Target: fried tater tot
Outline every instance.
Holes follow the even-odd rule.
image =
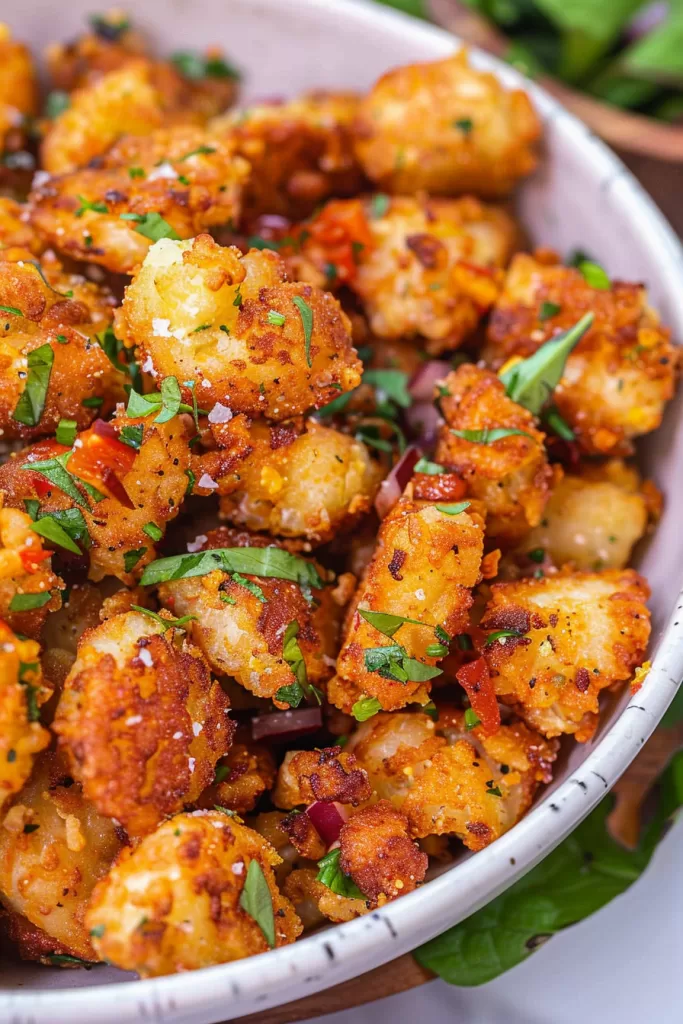
[[[537,161],[534,147],[541,133],[540,122],[526,93],[519,89],[506,89],[496,75],[471,67],[465,48],[442,60],[403,66],[384,74],[361,102],[354,127],[355,152],[369,178],[392,193],[412,193],[422,189],[433,194],[456,195],[468,192],[485,197],[507,196],[519,179],[534,171]]]
[[[428,865],[428,858],[411,838],[408,818],[387,801],[381,801],[356,813],[342,828],[340,834],[340,867],[353,881],[367,898],[372,907],[380,906],[415,889],[424,880]]]
[[[582,450],[590,454],[630,454],[634,439],[659,427],[666,404],[673,396],[678,359],[667,328],[662,325],[656,312],[649,306],[645,285],[613,281],[609,287],[592,287],[579,270],[520,254],[514,258],[505,279],[505,285],[491,316],[483,358],[496,369],[513,356],[529,356],[554,335],[573,326],[586,312],[594,313],[594,322],[567,359],[563,377],[553,393],[557,408],[575,434]]]
[[[514,543],[540,521],[549,496],[552,475],[544,445],[545,435],[536,428],[534,417],[525,409],[507,397],[502,382],[491,372],[471,364],[464,364],[446,377],[445,390],[439,400],[446,423],[439,428],[435,459],[459,474],[466,480],[471,494],[483,502],[487,510],[486,532],[499,543]],[[491,439],[486,432],[501,430],[508,432],[504,436]]]
[[[87,905],[95,884],[108,870],[121,845],[114,822],[98,814],[93,806],[84,799],[79,786],[74,783],[62,758],[52,752],[45,752],[39,758],[29,781],[16,797],[0,826],[0,896],[5,906],[15,913],[22,915],[50,939],[64,949],[66,953],[92,962],[98,959],[92,947],[89,927],[84,922]]]
[[[360,384],[362,366],[352,346],[348,321],[334,297],[304,284],[285,282],[283,262],[275,252],[251,250],[245,257],[234,247],[223,248],[205,234],[190,242],[159,241],[154,245],[129,288],[117,320],[117,332],[129,344],[136,344],[149,359],[157,376],[175,375],[179,381],[194,380],[200,405],[209,410],[209,422],[223,423],[238,411],[279,421],[323,405]]]
[[[484,631],[505,631],[505,635],[487,644],[485,640],[481,649],[500,699],[515,706],[517,713],[531,726],[550,738],[570,732],[579,743],[589,740],[597,728],[600,690],[622,686],[644,660],[650,629],[650,614],[644,602],[650,594],[646,581],[633,570],[608,570],[599,573],[579,572],[551,577],[493,584],[491,597],[480,624]]]
[[[118,142],[92,167],[53,177],[39,183],[29,197],[32,222],[38,233],[59,251],[71,257],[99,264],[114,272],[130,273],[141,264],[154,240],[189,238],[239,216],[242,186],[248,174],[248,164],[236,155],[229,141],[216,139],[194,125],[173,129],[160,128],[146,137],[126,136]]]
[[[303,929],[290,901],[279,892],[272,869],[281,862],[278,854],[258,833],[219,811],[198,811],[175,816],[142,840],[134,850],[124,850],[107,877],[95,888],[86,918],[98,954],[115,965],[151,977],[233,961],[294,942]],[[266,929],[272,928],[268,938],[260,926],[266,919],[266,911],[259,915],[260,924],[243,905],[242,893],[253,885],[254,869],[266,884],[272,909]]]
[[[307,804],[316,801],[332,801],[355,806],[371,798],[372,790],[366,771],[360,766],[352,753],[347,753],[339,745],[311,751],[287,751],[278,773],[277,783],[272,798],[276,806],[289,810],[301,804]]]
[[[352,529],[362,515],[370,510],[383,474],[380,464],[371,458],[367,446],[353,437],[309,419],[302,433],[295,424],[270,427],[263,423],[253,423],[248,433],[249,454],[226,475],[217,478],[221,517],[250,530],[265,530],[277,536],[294,537],[302,536],[313,543],[320,544]],[[236,447],[242,443],[242,437],[237,435]]]
[[[320,202],[331,196],[351,196],[362,187],[364,177],[354,157],[350,128],[358,107],[358,97],[352,93],[313,92],[284,104],[258,105],[230,113],[210,123],[211,132],[228,137],[253,168],[245,195],[245,217],[252,219],[262,214],[276,214],[298,220],[311,213]]]
[[[84,794],[102,814],[118,819],[132,838],[151,832],[163,818],[194,802],[214,778],[216,761],[228,751],[234,726],[228,718],[229,702],[218,683],[213,681],[199,649],[181,641],[181,632],[172,628],[173,618],[160,620],[136,611],[117,615],[85,633],[79,642],[77,659],[65,683],[53,726],[68,754],[75,778],[83,784]]]
[[[395,710],[413,702],[426,703],[431,686],[430,677],[440,673],[432,670],[442,655],[427,650],[439,639],[434,630],[438,627],[450,636],[462,632],[468,623],[468,611],[472,603],[470,589],[479,582],[483,543],[483,521],[477,512],[457,511],[459,505],[416,502],[404,497],[381,523],[375,553],[357,593],[353,610],[347,621],[344,640],[337,662],[337,675],[328,686],[328,699],[336,706],[346,711],[363,695],[376,698],[384,710]],[[419,622],[406,622],[389,638],[362,616],[360,611],[385,612]],[[387,648],[392,663],[381,662],[382,648]],[[407,668],[401,669],[402,658],[409,660]],[[391,647],[397,644],[402,648],[392,654]]]
[[[38,704],[49,696],[50,691],[43,686],[38,644],[32,640],[18,638],[0,618],[0,812],[11,796],[19,791],[30,775],[35,756],[50,744],[50,733],[40,725]]]

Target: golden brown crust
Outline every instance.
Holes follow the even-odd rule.
[[[49,612],[58,610],[62,602],[59,592],[65,587],[61,578],[52,572],[49,554],[43,547],[42,540],[31,528],[32,521],[25,512],[11,507],[10,495],[2,489],[4,483],[0,481],[0,616],[14,632],[38,639]],[[11,610],[15,601],[23,595],[44,595],[50,592],[50,600],[41,606],[26,610]]]
[[[321,882],[316,880],[316,871],[308,868],[293,870],[284,884],[285,893],[294,904],[306,927],[313,927],[321,923],[326,918],[337,923],[351,920],[368,912],[371,908],[370,902],[363,899],[345,897],[334,893]]]
[[[666,402],[673,396],[677,359],[668,332],[649,305],[644,285],[613,281],[609,289],[592,288],[578,270],[553,263],[541,263],[525,253],[515,257],[506,276],[505,285],[491,317],[484,357],[496,369],[513,355],[526,357],[557,332],[571,328],[586,312],[593,312],[595,320],[567,360],[564,376],[553,394],[559,411],[575,433],[583,451],[592,454],[629,454],[634,438],[658,428]],[[541,308],[548,303],[560,308],[555,315],[540,319]]]
[[[26,120],[37,113],[38,101],[38,81],[31,54],[24,44],[13,39],[9,26],[0,22],[0,149],[5,153],[23,149],[27,141]]]
[[[394,193],[410,193],[422,189],[434,194],[455,195],[467,192],[489,197],[507,195],[520,178],[532,172],[536,165],[535,144],[540,134],[540,123],[527,94],[519,89],[506,90],[494,74],[477,70],[469,65],[467,51],[462,47],[458,53],[442,60],[404,66],[385,73],[361,102],[355,125],[355,151],[365,171],[374,182]]]
[[[440,427],[435,455],[436,461],[454,470],[466,480],[471,494],[485,503],[487,511],[486,532],[499,543],[514,543],[541,520],[553,476],[548,463],[544,443],[545,435],[537,429],[534,418],[526,409],[506,397],[504,386],[494,374],[473,364],[465,364],[447,376],[444,387],[449,391],[438,399],[446,422]],[[453,432],[492,430],[500,428],[518,432],[488,443],[479,443],[457,436]]]
[[[251,861],[258,862],[269,890],[274,914],[276,947],[293,942],[303,928],[289,900],[282,896],[275,882],[273,868],[281,861],[277,853],[259,834],[218,811],[201,811],[177,816],[164,823],[133,850],[124,851],[92,896],[87,917],[88,927],[96,933],[93,942],[99,955],[118,966],[149,977],[225,963],[268,950],[268,945],[259,925],[239,904]]]
[[[318,833],[308,814],[294,810],[280,822],[279,828],[288,836],[289,841],[299,854],[306,859],[318,861],[325,853],[327,846]]]
[[[173,629],[164,632],[161,623],[133,610],[114,617],[86,633],[79,644],[78,657],[66,681],[53,727],[68,752],[75,778],[82,783],[85,795],[101,813],[119,820],[131,837],[149,834],[164,817],[195,801],[214,778],[216,761],[229,749],[234,725],[228,718],[229,702],[218,683],[213,681],[200,651],[180,639]]]
[[[633,570],[609,570],[599,573],[572,573],[538,579],[528,579],[492,585],[491,596],[480,625],[485,634],[512,629],[517,635],[503,637],[481,647],[498,695],[507,703],[512,703],[527,723],[549,737],[571,732],[580,743],[590,739],[597,727],[600,690],[622,685],[643,661],[650,632],[650,614],[644,603],[650,593],[646,581]]]
[[[276,806],[286,809],[316,801],[336,801],[342,804],[349,804],[355,807],[372,796],[372,789],[366,771],[361,767],[353,754],[342,750],[339,745],[310,751],[287,751],[279,770],[278,779],[272,798]]]
[[[49,696],[50,690],[43,687],[38,644],[32,640],[21,640],[14,635],[4,621],[0,620],[0,813],[9,798],[19,791],[30,775],[35,756],[50,744],[50,734],[36,719],[38,704]]]
[[[273,755],[266,746],[240,737],[240,742],[233,743],[227,755],[219,761],[216,767],[216,781],[201,793],[197,801],[197,806],[209,809],[217,805],[230,809],[241,815],[253,810],[262,795],[273,787],[276,775],[276,767]]]
[[[410,837],[408,818],[385,800],[357,812],[341,829],[340,838],[341,853],[340,866],[345,873],[349,875],[374,907],[412,891],[424,880],[428,864],[428,858]]]

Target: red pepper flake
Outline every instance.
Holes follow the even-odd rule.
[[[500,712],[493,685],[485,659],[481,657],[462,667],[456,674],[456,678],[466,691],[473,709],[479,718],[481,723],[479,727],[486,735],[491,735],[498,731],[501,723]]]
[[[19,552],[22,564],[27,573],[31,574],[37,571],[40,567],[40,563],[51,557],[52,552],[49,550],[26,548]]]

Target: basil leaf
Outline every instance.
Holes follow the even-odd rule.
[[[341,848],[336,848],[324,855],[318,862],[318,870],[316,879],[336,894],[346,898],[359,899],[367,899],[351,878],[342,871],[340,864]]]
[[[249,864],[243,889],[239,901],[240,907],[256,922],[264,936],[269,948],[274,948],[276,943],[275,934],[275,925],[271,894],[261,866],[257,860],[252,859]]]
[[[362,618],[379,631],[388,637],[392,637],[404,623],[415,624],[421,626],[429,625],[419,620],[418,620],[388,613],[357,609]]]
[[[238,572],[256,576],[278,578],[320,589],[323,583],[314,565],[280,548],[246,548],[234,548],[212,549],[197,553],[172,556],[154,561],[146,566],[140,581],[142,585],[155,585],[166,581],[206,575],[218,569],[228,573]]]
[[[127,573],[130,573],[138,563],[141,557],[146,553],[147,549],[145,546],[138,549],[132,549],[124,552],[124,568]]]
[[[442,674],[442,669],[424,664],[416,659],[403,657],[402,668],[406,673],[409,681],[418,682],[426,681],[436,677]]]
[[[438,658],[445,657],[449,651],[449,647],[440,643],[435,643],[427,646],[424,653],[429,657],[434,657]]]
[[[88,508],[88,504],[78,489],[71,474],[67,470],[63,462],[64,456],[22,465],[21,469],[38,473],[46,477],[51,483],[83,508]],[[64,453],[68,456],[72,453]]]
[[[323,407],[316,411],[317,417],[333,416],[342,412],[356,393],[357,389],[353,390],[340,395]]]
[[[393,644],[375,648],[368,648],[364,650],[364,661],[366,670],[370,672],[377,672],[387,667],[391,661],[395,661],[404,657],[406,653],[404,648],[399,644]]]
[[[154,611],[138,605],[132,604],[131,608],[153,619],[161,625],[164,633],[170,628],[184,629],[187,622],[197,620],[197,616],[193,615],[187,615],[174,619],[168,619],[163,617]]]
[[[402,408],[409,408],[412,404],[412,398],[407,390],[408,374],[403,371],[395,369],[369,369],[364,372],[362,382],[373,386],[378,392],[382,392],[390,399]]]
[[[135,224],[135,231],[154,242],[163,238],[167,238],[180,241],[180,237],[168,222],[157,212],[154,211],[143,215],[131,213],[123,213],[119,215],[121,219],[133,221]]]
[[[586,918],[625,891],[645,870],[674,813],[683,803],[683,753],[678,752],[660,778],[658,806],[636,849],[627,849],[613,839],[607,827],[607,820],[614,803],[613,796],[606,797],[578,828],[538,865],[489,904],[442,935],[418,948],[414,954],[419,963],[433,971],[451,984],[469,986],[486,983],[528,958],[544,939]]]
[[[267,599],[264,594],[262,588],[253,582],[245,578],[244,576],[237,572],[232,572],[232,580],[239,585],[243,587],[254,596],[262,603],[267,603]]]
[[[294,296],[292,300],[299,311],[304,331],[305,349],[306,360],[309,367],[312,366],[310,351],[313,326],[313,311],[304,300],[299,296]]]
[[[150,415],[161,403],[161,398],[158,394],[147,396],[140,395],[135,389],[131,388],[129,395],[126,411],[126,416],[131,418],[144,417]]]
[[[26,594],[15,594],[12,598],[9,607],[9,612],[21,612],[41,608],[51,600],[52,594],[49,592]]]
[[[51,512],[39,518],[33,523],[31,528],[38,534],[50,541],[78,555],[82,554],[81,549],[76,542],[80,542],[86,547],[90,547],[90,538],[86,522],[79,508]]]
[[[539,312],[539,321],[544,322],[558,314],[561,310],[561,306],[555,303],[548,301],[542,301]]]
[[[599,290],[609,290],[611,286],[610,280],[604,269],[597,263],[590,261],[583,261],[578,264],[578,269],[588,284],[592,287]]]
[[[554,432],[557,436],[566,441],[571,441],[575,440],[575,434],[556,408],[553,407],[544,414],[544,424]]]
[[[29,426],[35,426],[39,424],[44,409],[54,358],[54,352],[49,344],[44,344],[30,351],[27,356],[28,373],[24,389],[19,399],[13,414],[15,420]]]
[[[25,506],[25,509],[30,518],[35,521],[38,517],[40,506],[39,500],[35,499],[24,499],[23,502]]]
[[[182,403],[180,388],[176,376],[170,376],[163,379],[161,386],[162,411],[155,418],[154,423],[165,423],[172,419],[178,412]]]
[[[118,435],[119,441],[136,450],[140,450],[144,434],[144,426],[141,424],[123,426]],[[134,395],[133,390],[130,395]]]
[[[429,475],[437,475],[446,474],[447,472],[446,467],[422,457],[417,462],[414,467],[414,472]]]
[[[464,717],[466,730],[470,731],[481,724],[481,720],[473,709],[471,707],[466,709]]]
[[[364,697],[355,702],[352,707],[352,714],[355,719],[360,722],[364,722],[375,715],[382,710],[381,705],[378,699],[374,697]]]
[[[538,415],[562,377],[567,358],[580,341],[593,322],[595,315],[591,312],[586,314],[571,328],[546,342],[531,356],[514,365],[500,377],[510,398],[534,414]]]
[[[279,688],[275,695],[276,700],[289,705],[290,708],[297,708],[300,704],[304,697],[304,690],[298,682],[296,682]]]
[[[116,369],[127,374],[129,371],[129,367],[127,363],[121,361],[120,357],[122,352],[126,351],[125,347],[122,342],[117,339],[111,323],[105,330],[95,335],[96,340]]]
[[[487,445],[509,436],[524,436],[536,440],[527,432],[516,429],[499,428],[475,430],[458,430],[451,428],[450,432],[455,436],[473,443]]]
[[[389,196],[383,193],[378,193],[373,195],[370,204],[370,211],[372,219],[377,219],[381,218],[387,213],[391,201]]]
[[[77,434],[77,424],[75,420],[61,418],[57,427],[55,438],[58,443],[70,448],[73,447]]]
[[[142,531],[155,542],[160,541],[163,536],[163,532],[159,526],[150,521],[142,527]]]
[[[457,515],[469,508],[472,503],[468,501],[449,504],[439,504],[435,505],[436,510],[448,515]]]

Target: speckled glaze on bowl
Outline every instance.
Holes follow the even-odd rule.
[[[683,410],[680,400],[670,407],[663,428],[641,448],[647,469],[667,494],[667,507],[657,533],[639,560],[653,588],[653,667],[641,691],[631,700],[628,694],[610,711],[593,743],[575,748],[554,786],[521,823],[487,849],[463,861],[413,893],[368,916],[319,932],[293,945],[257,957],[188,974],[143,981],[106,967],[86,972],[54,971],[7,963],[0,974],[0,1021],[4,1024],[116,1024],[159,1020],[175,1024],[212,1024],[297,999],[360,974],[414,948],[485,904],[543,857],[574,828],[624,771],[661,718],[683,677],[683,604],[679,592],[683,574],[683,532],[678,521],[683,488]],[[294,93],[313,87],[364,89],[392,65],[444,56],[457,45],[450,36],[379,6],[341,0],[140,0],[131,7],[136,21],[165,50],[220,43],[244,70],[246,99]],[[525,185],[519,198],[519,213],[532,238],[565,252],[581,246],[601,261],[613,277],[646,281],[654,304],[679,340],[683,337],[683,252],[667,223],[643,190],[605,146],[546,94],[491,57],[476,52],[473,62],[498,74],[508,85],[527,87],[544,122],[544,155],[540,171]],[[23,8],[3,0],[0,17],[36,46],[77,33],[94,0],[74,0],[56,10],[51,0],[33,0]]]

